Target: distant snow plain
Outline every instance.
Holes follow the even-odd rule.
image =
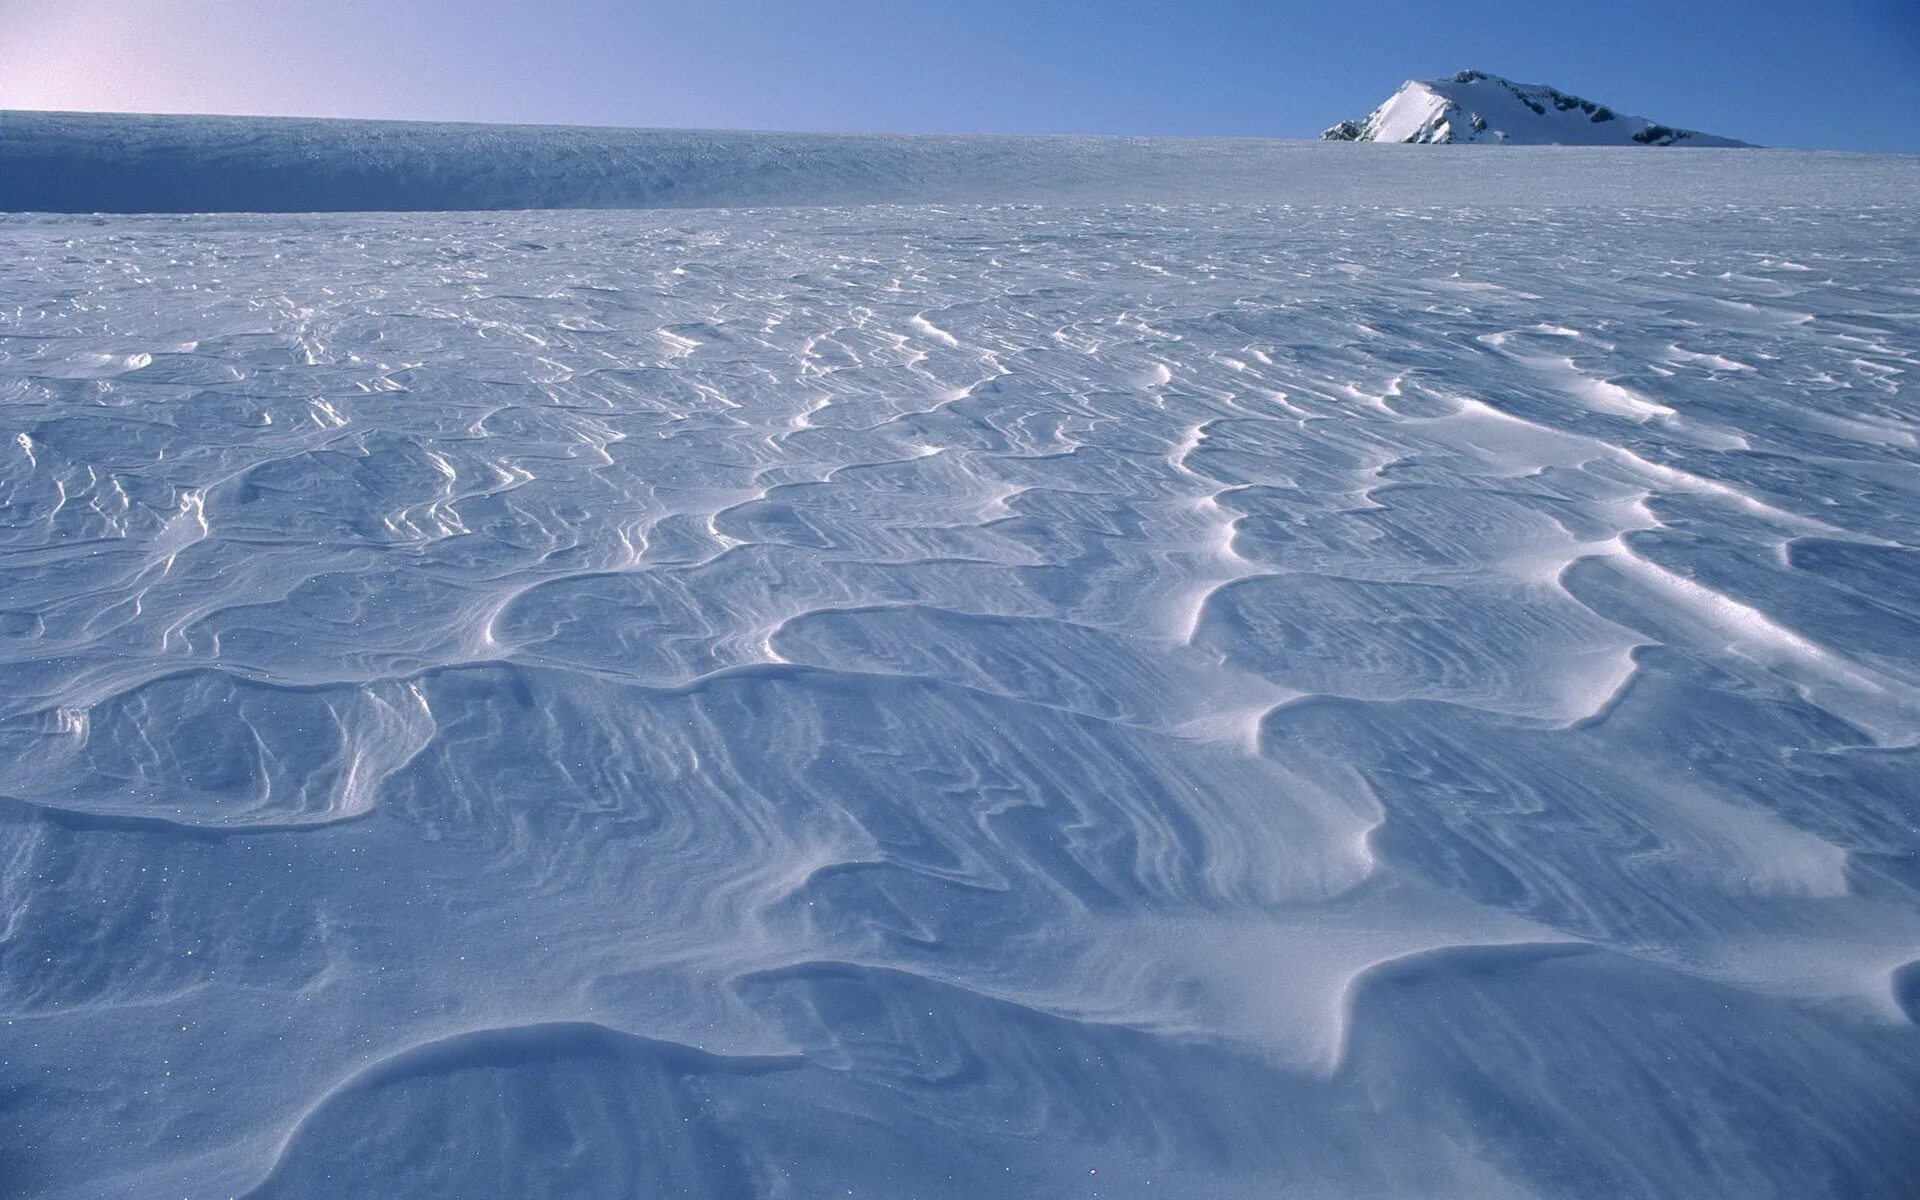
[[[671,135],[709,147],[648,177],[670,211],[0,216],[0,1129],[0,1190],[17,1197],[1907,1197],[1920,1173],[1920,396],[1920,163],[1906,158],[1680,150],[1581,151],[1021,139],[828,139],[782,176],[754,157],[782,136]],[[11,114],[0,117],[1,207],[49,206],[49,162],[139,208],[158,178],[255,180],[209,173],[177,125]],[[496,147],[440,168],[440,203],[523,200],[537,175]]]

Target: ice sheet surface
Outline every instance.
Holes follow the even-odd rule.
[[[827,134],[236,117],[0,111],[0,211],[157,212],[459,211],[543,208],[631,208],[882,203],[1014,203],[1509,204],[1906,203],[1920,190],[1920,158],[1776,150],[1756,159],[1750,152],[1691,148],[1648,158],[1643,147],[1352,145],[1312,141],[1064,136]]]
[[[1822,1197],[1911,1196],[1919,1124],[1920,406],[1920,221],[1900,205],[1432,207],[936,206],[679,212],[0,220],[0,1191],[28,1197]]]

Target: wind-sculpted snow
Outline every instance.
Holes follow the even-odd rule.
[[[0,1173],[15,1196],[1898,1197],[1912,1194],[1920,1113],[1920,401],[1920,228],[1910,207],[1590,207],[945,207],[408,217],[7,218],[0,226],[0,863]]]

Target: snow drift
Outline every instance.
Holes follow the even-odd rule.
[[[1360,203],[1100,203],[1086,180],[993,178],[1072,203],[426,214],[0,215],[0,1193],[10,1200],[871,1197],[1890,1200],[1911,1195],[1920,1115],[1920,394],[1915,161],[1766,153],[1219,145],[1182,149],[1197,170],[1283,195],[1362,194]],[[676,136],[675,199],[963,184],[1011,144]],[[497,161],[459,159],[412,200],[519,196],[536,140],[514,133]],[[309,179],[339,181],[345,152],[321,137]],[[1125,143],[1101,170],[1152,160]]]

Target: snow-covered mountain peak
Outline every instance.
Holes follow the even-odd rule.
[[[1480,143],[1601,145],[1682,145],[1702,147],[1745,147],[1750,143],[1678,128],[1619,113],[1609,107],[1544,85],[1519,83],[1481,71],[1467,70],[1442,80],[1410,80],[1363,121],[1342,121],[1321,134],[1325,140],[1412,143]]]

